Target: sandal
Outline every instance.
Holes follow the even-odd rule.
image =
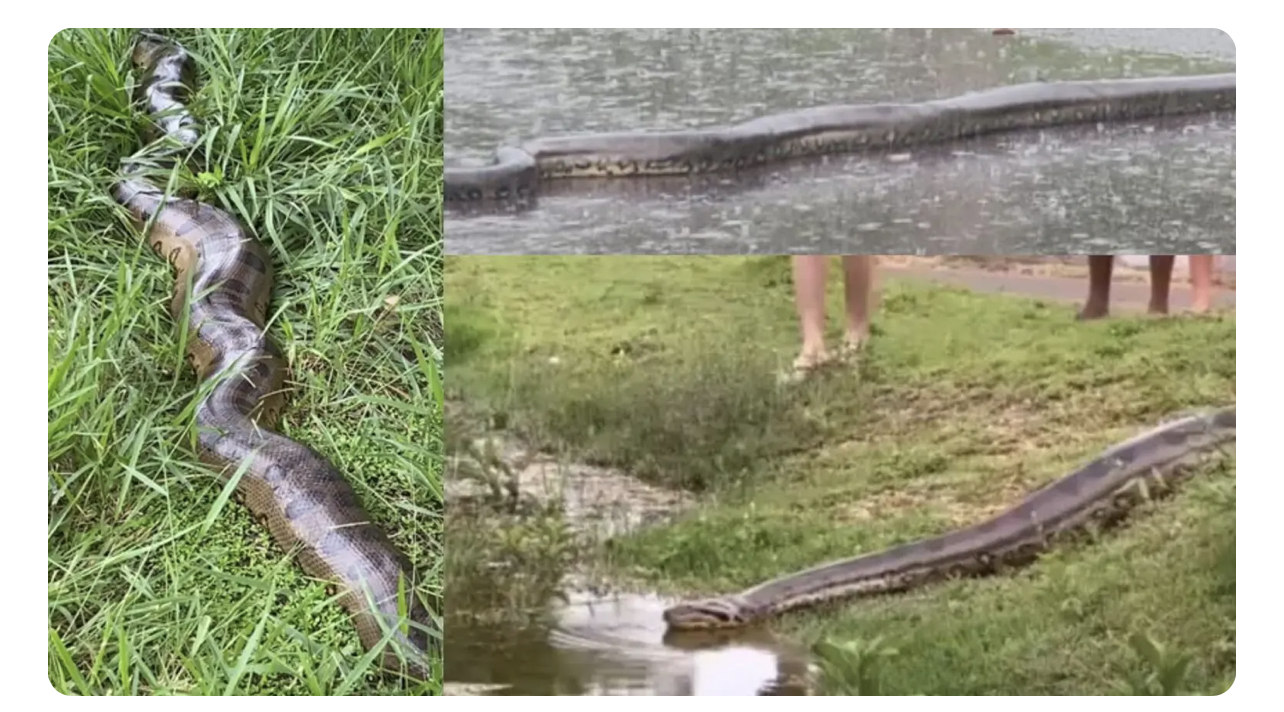
[[[857,341],[845,340],[839,350],[838,359],[845,363],[855,362],[859,357],[866,346],[868,338]]]
[[[778,381],[782,384],[794,384],[802,382],[814,373],[832,364],[837,359],[826,351],[816,354],[801,355],[795,359],[790,369],[781,372],[778,377]]]

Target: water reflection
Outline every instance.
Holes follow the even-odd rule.
[[[577,591],[558,607],[547,622],[518,636],[466,625],[449,627],[449,660],[445,674],[449,682],[504,684],[493,695],[798,695],[806,693],[807,658],[800,649],[758,630],[718,635],[695,634],[667,635],[660,615],[668,602],[657,596],[637,594],[602,595]]]
[[[447,550],[459,557],[460,566],[448,566],[445,676],[448,689],[461,694],[518,695],[802,695],[807,674],[807,656],[799,648],[759,630],[667,635],[662,613],[671,602],[657,596],[604,589],[578,558],[539,556],[528,542],[521,556],[493,555],[459,538]],[[666,518],[690,502],[687,494],[650,485],[618,470],[559,460],[551,455],[532,453],[519,443],[492,433],[490,450],[505,455],[520,502],[536,511],[557,511],[562,524],[583,541],[601,541]],[[454,531],[467,532],[469,526],[520,532],[515,521],[494,509],[487,487],[454,472],[447,474],[446,493],[456,517],[476,518]]]
[[[773,252],[859,250],[872,252],[1059,253],[1111,250],[1146,252],[1234,251],[1234,115],[1025,133],[904,154],[842,157],[737,176],[674,180],[570,181],[550,185],[533,208],[519,214],[447,214],[447,249],[452,253]],[[1148,51],[1089,51],[1070,43],[958,30],[643,31],[486,31],[448,32],[446,162],[486,160],[497,145],[545,135],[618,130],[666,130],[728,124],[780,111],[824,104],[926,100],[1013,82],[1234,71],[1233,59],[1192,58]]]

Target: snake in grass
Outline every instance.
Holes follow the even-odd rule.
[[[1173,419],[1110,449],[1078,469],[1028,496],[1023,502],[986,521],[936,537],[826,564],[772,580],[735,594],[678,604],[665,610],[663,617],[671,632],[745,627],[784,612],[862,595],[901,591],[938,579],[991,574],[1005,567],[1027,564],[1059,538],[1086,527],[1107,525],[1119,520],[1130,507],[1150,496],[1152,485],[1161,493],[1190,468],[1182,467],[1192,458],[1235,440],[1235,407],[1229,407]]]
[[[1005,86],[922,103],[824,106],[762,117],[728,127],[678,131],[609,133],[538,138],[517,146],[500,146],[491,165],[475,167],[447,167],[445,174],[446,203],[466,204],[523,201],[534,197],[541,182],[563,178],[696,175],[738,171],[781,161],[835,154],[904,148],[970,138],[997,132],[1236,110],[1236,74],[1224,74],[1084,81],[1038,82]]]
[[[287,366],[284,355],[265,330],[274,269],[266,247],[233,215],[189,197],[171,197],[147,178],[141,160],[125,160],[123,176],[110,190],[156,253],[167,258],[178,274],[170,313],[178,324],[187,326],[187,355],[204,387],[193,414],[199,458],[227,480],[241,471],[236,493],[282,549],[295,555],[305,572],[332,585],[352,620],[367,652],[387,640],[378,659],[381,668],[428,681],[431,651],[440,651],[428,607],[414,594],[415,574],[408,559],[369,517],[349,481],[320,453],[273,430],[283,407]],[[149,137],[168,142],[167,157],[197,152],[201,131],[187,104],[195,86],[195,61],[185,48],[161,35],[144,31],[135,37],[131,60],[139,78],[137,99],[153,124]]]

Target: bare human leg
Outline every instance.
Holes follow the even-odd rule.
[[[1192,287],[1192,296],[1191,311],[1198,314],[1207,313],[1211,308],[1213,289],[1213,277],[1216,255],[1189,255],[1189,263],[1190,279]]]
[[[1097,319],[1107,316],[1109,312],[1110,291],[1114,257],[1110,255],[1088,255],[1089,275],[1089,294],[1084,306],[1077,317],[1081,320]]]
[[[870,314],[873,307],[873,272],[877,256],[869,255],[851,255],[842,257],[845,278],[846,316],[847,320],[844,351],[850,353],[857,351],[865,344],[870,334]]]
[[[1169,300],[1172,274],[1175,263],[1175,255],[1150,255],[1151,296],[1148,310],[1150,314],[1165,315],[1169,313]]]
[[[792,257],[792,266],[796,306],[800,324],[802,343],[801,351],[794,363],[795,371],[806,370],[822,364],[829,359],[824,342],[825,316],[825,288],[828,257],[823,255],[802,255]]]

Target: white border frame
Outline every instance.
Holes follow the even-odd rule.
[[[1211,14],[1207,4],[1172,2],[1156,5],[1092,1],[1074,3],[1072,13],[1052,13],[1053,5],[996,1],[983,10],[970,3],[840,3],[797,0],[787,3],[699,3],[652,0],[639,4],[492,0],[483,4],[389,3],[363,6],[363,16],[402,26],[468,26],[503,20],[505,26],[672,26],[676,27],[775,26],[842,26],[841,21],[867,26],[903,27],[930,17],[938,26],[1041,25],[1129,27],[1166,26],[1218,27],[1229,33],[1245,56],[1245,112],[1237,117],[1237,137],[1245,137],[1245,212],[1236,215],[1250,237],[1250,249],[1237,282],[1237,306],[1249,326],[1244,371],[1252,387],[1246,395],[1246,443],[1237,449],[1249,466],[1245,489],[1245,517],[1236,521],[1246,544],[1245,586],[1240,597],[1248,624],[1237,635],[1237,681],[1225,696],[1239,702],[1270,699],[1268,647],[1278,644],[1281,608],[1273,585],[1280,538],[1268,525],[1281,498],[1280,477],[1265,455],[1270,410],[1281,403],[1280,368],[1268,364],[1279,356],[1268,343],[1269,296],[1267,268],[1278,263],[1284,241],[1278,219],[1267,224],[1268,207],[1280,197],[1267,195],[1269,173],[1278,174],[1279,144],[1278,113],[1269,108],[1279,100],[1279,75],[1268,75],[1266,54],[1277,54],[1281,31],[1262,13],[1255,17],[1242,11],[1246,3],[1223,3]],[[0,604],[9,614],[1,670],[17,705],[35,699],[62,710],[77,703],[54,692],[47,679],[47,622],[33,612],[47,608],[47,550],[32,534],[47,527],[47,487],[40,487],[39,432],[34,420],[35,405],[48,397],[31,376],[48,360],[33,346],[47,342],[47,316],[28,306],[38,291],[41,272],[36,266],[48,257],[37,236],[47,233],[47,184],[35,178],[47,174],[47,151],[34,138],[44,131],[38,108],[47,106],[47,43],[63,26],[116,26],[134,24],[198,25],[215,17],[270,26],[291,26],[304,19],[326,26],[342,26],[354,19],[351,5],[336,3],[254,3],[235,1],[172,7],[72,2],[33,7],[34,25],[21,29],[22,12],[11,12],[11,29],[4,44],[8,105],[3,117],[9,162],[2,176],[6,200],[8,264],[22,266],[0,282],[0,302],[9,306],[10,350],[3,355],[4,372],[15,379],[4,400],[10,435],[2,438],[16,456],[7,462],[10,509],[0,520],[10,564],[0,595]],[[1097,703],[1109,709],[1192,708],[1197,702],[1104,699]],[[504,704],[491,697],[461,697],[431,705],[487,707]],[[933,704],[917,697],[895,703],[911,711]],[[338,710],[342,701],[283,703]],[[387,704],[402,710],[424,702],[391,697]],[[985,701],[985,706],[1016,709],[1024,701]],[[851,704],[816,699],[810,705],[848,709]],[[247,701],[242,703],[262,710],[280,703]],[[566,698],[558,706],[594,705]],[[1072,702],[1051,702],[1052,709],[1069,709]],[[105,705],[137,704],[113,698]],[[424,23],[404,23],[417,15]]]

